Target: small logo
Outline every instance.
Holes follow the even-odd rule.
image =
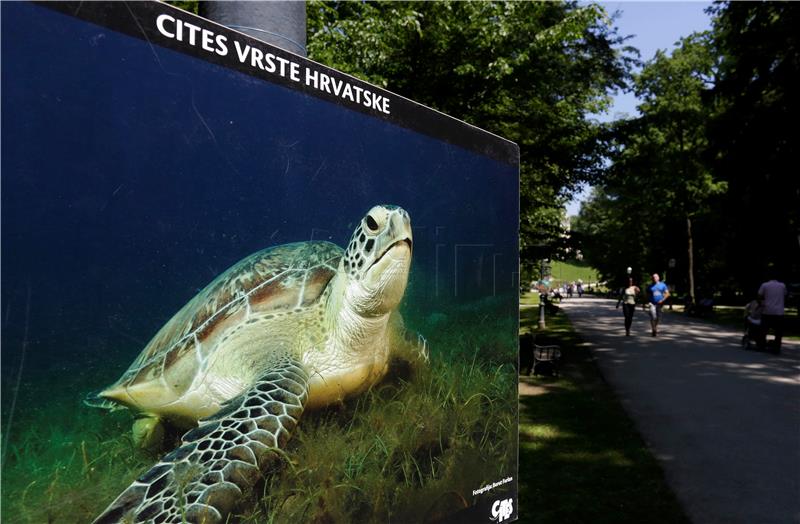
[[[491,520],[499,523],[504,521],[512,516],[513,510],[513,498],[502,500],[497,500],[492,504],[491,511],[492,516]]]

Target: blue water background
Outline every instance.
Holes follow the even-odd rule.
[[[243,256],[268,246],[309,239],[326,239],[343,246],[366,211],[376,203],[398,204],[411,214],[415,239],[413,269],[405,306],[433,314],[463,303],[499,296],[506,315],[517,314],[518,169],[435,139],[294,91],[29,4],[3,3],[2,10],[2,373],[5,409],[11,387],[69,372],[97,370],[112,382],[164,322],[213,278]]]

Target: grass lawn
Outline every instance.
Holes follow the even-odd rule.
[[[552,276],[555,283],[560,284],[572,282],[576,282],[581,279],[585,286],[590,283],[598,282],[599,276],[594,268],[591,267],[581,261],[573,260],[569,261],[553,261],[551,265]]]
[[[561,378],[520,377],[520,464],[519,523],[681,523],[689,521],[666,483],[662,471],[614,394],[601,378],[589,352],[562,312],[547,316],[547,329],[536,331],[538,308],[523,308],[521,312],[521,331],[533,330],[540,344],[558,343],[562,349],[563,361]]]
[[[539,294],[535,292],[533,293],[528,293],[524,295],[520,299],[520,305],[523,309],[527,307],[538,306],[539,302]]]

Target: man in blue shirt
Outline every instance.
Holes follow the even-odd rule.
[[[652,275],[653,284],[648,287],[649,301],[650,301],[649,310],[652,332],[652,336],[657,336],[658,332],[658,324],[661,318],[661,312],[663,304],[670,294],[666,284],[660,281],[660,277],[657,273]]]

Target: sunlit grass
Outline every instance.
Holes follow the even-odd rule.
[[[535,306],[539,304],[539,293],[527,293],[520,298],[520,306]]]
[[[555,426],[544,423],[542,424],[520,424],[519,430],[527,436],[537,439],[553,440],[560,438],[574,438],[574,435],[566,432]]]
[[[631,459],[625,456],[623,452],[614,450],[605,450],[607,451],[593,453],[580,451],[565,453],[554,453],[554,459],[564,463],[571,462],[579,464],[596,463],[612,467],[631,467],[635,466]]]
[[[537,394],[520,397],[520,476],[519,499],[520,522],[542,524],[572,522],[613,523],[685,523],[688,519],[666,483],[662,470],[614,394],[600,376],[588,350],[562,312],[548,313],[546,330],[536,330],[537,311],[522,309],[522,331],[533,330],[543,343],[560,345],[564,359],[561,376],[557,379],[546,377],[525,377],[525,382],[538,387]]]
[[[581,261],[573,260],[568,261],[551,261],[551,271],[554,283],[559,284],[574,282],[581,280],[585,286],[591,283],[598,282],[599,276],[596,270]]]

